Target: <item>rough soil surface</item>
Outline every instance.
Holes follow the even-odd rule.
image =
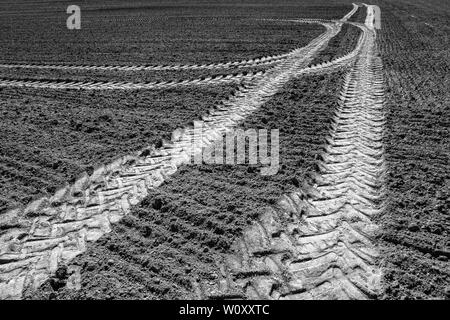
[[[379,3],[382,10],[382,28],[379,32],[378,43],[386,79],[387,117],[386,158],[389,170],[387,185],[390,202],[383,216],[378,219],[383,231],[379,244],[384,249],[385,299],[413,299],[450,298],[450,243],[449,239],[450,223],[450,156],[449,151],[450,139],[450,112],[448,106],[450,99],[448,77],[450,66],[448,57],[449,39],[449,14],[444,3],[432,2],[404,1],[393,3],[384,1]]]
[[[203,87],[154,91],[135,91],[95,92],[71,90],[43,90],[19,88],[0,88],[0,112],[2,119],[0,126],[1,135],[0,168],[0,210],[4,211],[20,204],[25,204],[38,197],[52,194],[60,187],[72,182],[85,171],[92,171],[96,165],[109,163],[115,159],[156,143],[162,138],[169,139],[172,131],[201,116],[213,105],[233,92],[235,86],[216,86],[211,88]]]
[[[227,3],[191,3],[187,5],[174,1],[164,3],[149,1],[131,2],[122,0],[111,2],[106,7],[103,1],[89,1],[80,5],[82,12],[82,24],[80,30],[67,30],[66,20],[69,16],[66,12],[67,4],[54,1],[43,3],[18,2],[0,6],[2,17],[0,21],[0,56],[2,61],[30,63],[107,64],[163,64],[214,63],[240,60],[284,53],[299,46],[306,35],[303,26],[297,23],[278,21],[264,21],[260,19],[317,18],[340,18],[348,12],[348,5],[330,5],[283,1],[275,5],[269,1],[260,1],[255,4],[245,4],[234,1]],[[317,30],[317,26],[306,26],[306,30]]]
[[[359,37],[362,31],[357,27],[349,24],[344,24],[340,33],[329,41],[328,46],[322,51],[318,54],[316,58],[312,61],[312,65],[330,61],[334,59],[338,58],[346,54],[355,49]]]
[[[40,196],[53,193],[56,189],[76,179],[82,172],[153,143],[189,121],[197,119],[217,101],[229,95],[236,86],[221,86],[151,91],[97,92],[0,88],[0,102],[2,141],[1,161],[0,213],[19,204],[25,204]],[[18,25],[17,10],[6,10],[0,24],[4,45],[0,45],[3,62],[13,58],[13,62],[47,62],[77,64],[134,64],[205,63],[244,59],[282,53],[306,44],[323,31],[323,26],[277,22],[270,29],[261,28],[261,21],[241,19],[241,33],[222,28],[224,23],[234,25],[229,16],[215,18],[210,16],[222,9],[209,6],[183,11],[189,15],[201,8],[203,17],[196,15],[186,27],[182,27],[179,6],[163,8],[151,5],[110,2],[112,13],[99,6],[99,2],[91,1],[83,14],[83,28],[76,33],[68,31],[65,26],[66,15],[61,15],[61,5],[55,2],[44,12],[32,3],[24,14],[28,23]],[[214,75],[262,70],[259,68],[244,68],[224,71],[140,72],[136,73],[19,69],[0,69],[0,76],[12,78],[53,79],[65,79],[89,81],[151,81],[199,78]],[[263,6],[252,12],[258,17],[272,18],[286,13],[286,7],[272,16],[267,15],[267,8]],[[135,23],[134,15],[144,10],[144,22]],[[163,30],[169,43],[163,42],[164,50],[155,43],[160,43]],[[245,43],[245,52],[238,50],[236,42]],[[138,47],[129,45],[137,40],[129,34],[140,38]],[[209,45],[225,45],[226,49],[220,50]],[[183,33],[198,37],[189,41]],[[239,9],[225,9],[230,15]],[[336,17],[345,8],[337,7]],[[156,50],[144,54],[138,50]],[[47,27],[54,20],[61,23]],[[189,44],[196,43],[196,48],[188,48]],[[262,30],[265,35],[258,35],[256,30]],[[114,24],[115,32],[108,31]],[[267,45],[276,40],[277,45]],[[168,50],[176,56],[168,55]],[[259,46],[264,43],[264,50]]]
[[[82,255],[74,260],[74,264],[81,266],[81,291],[73,291],[52,285],[52,279],[38,291],[28,293],[28,298],[86,299],[121,298],[132,299],[141,298],[176,299],[193,296],[191,284],[194,279],[212,277],[221,253],[227,252],[236,237],[240,236],[242,230],[264,212],[265,207],[273,204],[281,195],[298,187],[315,168],[316,159],[327,132],[332,113],[336,105],[341,74],[306,77],[291,82],[253,116],[242,123],[242,128],[280,128],[280,170],[277,175],[262,177],[257,168],[246,166],[232,166],[208,165],[184,167],[161,186],[155,190],[107,235]]]
[[[347,21],[353,22],[364,23],[366,19],[367,14],[367,10],[365,6],[361,6],[357,9],[359,10]]]

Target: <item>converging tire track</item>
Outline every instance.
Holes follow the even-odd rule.
[[[377,264],[378,253],[372,241],[373,236],[377,229],[371,218],[384,212],[384,183],[385,167],[383,143],[384,112],[383,81],[381,58],[377,56],[375,40],[376,34],[372,23],[368,23],[364,29],[362,48],[355,63],[346,76],[326,147],[319,165],[319,170],[313,186],[305,186],[296,192],[283,196],[275,207],[267,209],[257,222],[252,225],[235,244],[233,253],[224,256],[217,272],[218,281],[201,281],[194,284],[197,298],[223,299],[227,298],[250,299],[362,299],[375,298],[381,294],[381,271]],[[368,14],[374,9],[368,5]]]
[[[97,71],[123,71],[127,72],[144,71],[169,71],[192,70],[222,70],[240,68],[248,68],[253,67],[268,66],[276,64],[287,58],[292,53],[283,54],[239,61],[233,62],[220,63],[185,65],[116,65],[71,65],[49,64],[7,64],[9,63],[0,64],[0,68],[17,69],[45,69],[58,70]]]
[[[0,299],[19,299],[26,287],[37,288],[61,265],[67,265],[76,256],[86,250],[86,245],[96,240],[111,230],[111,224],[118,221],[129,212],[131,206],[140,202],[148,193],[149,189],[158,187],[168,175],[175,173],[178,166],[189,163],[191,156],[199,152],[234,127],[268,100],[288,81],[297,75],[308,66],[317,53],[325,47],[328,41],[340,31],[342,23],[330,22],[321,22],[328,29],[324,33],[271,69],[248,85],[240,87],[235,94],[220,104],[202,119],[207,130],[203,134],[203,146],[192,145],[194,133],[192,128],[175,131],[172,142],[166,144],[160,149],[142,153],[123,157],[108,165],[97,168],[91,176],[85,175],[72,185],[62,189],[49,198],[42,198],[23,208],[18,208],[0,216],[0,226],[3,231],[0,235]],[[77,275],[76,270],[69,268],[69,272],[74,272],[68,282],[68,286],[75,286]]]

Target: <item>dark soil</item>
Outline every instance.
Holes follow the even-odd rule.
[[[225,7],[226,15],[215,17],[222,9],[209,5],[190,8],[177,4],[163,8],[151,3],[108,2],[109,10],[99,1],[89,1],[82,8],[83,28],[77,31],[68,31],[65,26],[65,9],[60,2],[51,1],[44,3],[27,3],[25,11],[22,3],[8,4],[8,9],[2,10],[0,50],[3,61],[37,63],[100,64],[138,64],[205,63],[245,59],[284,52],[306,44],[323,31],[322,27],[314,25],[276,22],[269,26],[256,18],[269,17],[264,6],[251,9],[255,19],[235,14],[238,9]],[[221,86],[208,89],[202,87],[159,91],[103,92],[64,90],[44,90],[9,88],[0,88],[1,135],[0,172],[0,213],[18,205],[25,204],[38,197],[51,194],[60,187],[75,180],[82,172],[153,143],[190,121],[197,119],[218,100],[225,97],[233,90],[234,86]],[[189,79],[229,73],[256,71],[260,68],[224,71],[140,72],[136,73],[116,72],[33,70],[0,70],[0,76],[24,79],[67,79],[85,81],[149,81]],[[186,15],[196,14],[192,18],[180,17],[180,12]],[[136,15],[143,16],[143,21],[135,22]],[[347,8],[338,7],[337,14]],[[241,28],[240,32],[229,28]]]
[[[349,24],[344,24],[342,27],[341,32],[334,37],[330,40],[327,47],[317,55],[317,56],[312,62],[313,65],[321,63],[330,61],[337,58],[341,57],[355,49],[359,37],[362,31],[357,27]]]
[[[384,266],[386,293],[385,299],[414,299],[449,298],[450,286],[450,236],[450,156],[449,152],[450,140],[450,110],[448,106],[450,99],[450,89],[448,79],[450,64],[448,57],[449,39],[449,14],[444,3],[434,1],[422,2],[412,0],[392,3],[383,1],[379,4],[382,11],[382,28],[379,32],[378,43],[383,61],[386,80],[387,116],[386,157],[388,163],[389,173],[387,181],[390,202],[384,215],[378,219],[383,231],[379,240],[384,252]],[[430,28],[426,23],[436,26]]]
[[[358,9],[357,11],[348,21],[352,22],[356,22],[364,24],[366,19],[367,13],[367,9],[365,6],[361,5]],[[369,4],[371,4],[370,2]]]
[[[204,279],[210,277],[220,254],[227,251],[235,238],[239,236],[242,230],[262,213],[267,206],[272,204],[284,193],[297,188],[308,180],[308,173],[315,171],[316,157],[321,148],[335,107],[342,74],[301,78],[291,82],[242,125],[242,129],[255,128],[280,129],[280,171],[274,176],[261,176],[256,168],[245,165],[236,166],[216,165],[187,166],[182,168],[159,188],[152,191],[148,197],[132,211],[131,215],[115,225],[112,232],[93,245],[89,250],[74,260],[75,264],[82,266],[82,287],[80,291],[71,291],[65,288],[54,290],[49,283],[36,292],[29,293],[28,298],[87,299],[102,299],[106,298],[123,299],[179,299],[188,297],[192,294],[191,281],[200,277]]]
[[[318,30],[319,26],[278,21],[264,21],[260,19],[312,17],[323,18],[339,18],[345,15],[351,7],[347,5],[337,5],[331,6],[324,1],[318,3],[291,1],[282,1],[275,3],[261,0],[247,4],[240,1],[198,2],[165,1],[163,6],[159,1],[106,1],[95,0],[79,3],[81,10],[81,30],[67,30],[66,21],[69,16],[66,12],[68,4],[54,1],[32,3],[18,1],[0,5],[2,16],[0,23],[0,56],[2,61],[31,63],[108,64],[161,64],[212,63],[233,61],[283,53],[300,46],[304,38],[312,39],[311,35]]]
[[[114,227],[112,231],[72,262],[82,267],[82,287],[80,291],[71,291],[50,281],[37,291],[28,293],[27,298],[86,299],[120,298],[175,299],[190,297],[192,279],[210,277],[219,255],[227,250],[239,233],[281,194],[301,186],[315,170],[316,156],[324,140],[336,101],[342,74],[302,78],[292,82],[243,124],[243,128],[280,128],[282,168],[277,175],[264,177],[250,166],[207,166],[183,167]],[[382,252],[385,293],[384,299],[448,299],[450,292],[450,229],[449,80],[449,3],[439,0],[403,0],[395,1],[373,0],[382,9],[381,24],[377,39],[386,79],[386,146],[388,203],[384,215],[375,218],[381,229],[377,242]],[[323,1],[259,1],[251,5],[225,1],[220,4],[199,4],[184,6],[175,2],[163,6],[141,1],[130,4],[115,0],[102,8],[96,0],[86,2],[81,32],[69,32],[65,27],[65,6],[56,2],[49,10],[39,9],[39,4],[30,4],[24,12],[20,3],[15,12],[3,12],[0,22],[0,53],[3,61],[24,62],[59,62],[89,64],[118,64],[203,63],[245,59],[285,52],[296,46],[304,36],[303,27],[264,22],[245,18],[340,18],[351,9],[350,1],[336,1],[331,5]],[[232,88],[207,90],[165,91],[154,93],[93,93],[15,89],[1,89],[2,132],[1,175],[2,207],[28,202],[34,196],[53,192],[56,185],[65,183],[94,164],[139,148],[183,123],[202,114],[214,101],[228,94]],[[341,51],[349,51],[356,36],[354,27],[349,27],[329,43],[331,48],[319,57],[319,62],[331,59]],[[362,20],[361,7],[354,21]],[[17,19],[17,11],[30,19]]]
[[[44,195],[52,195],[59,187],[72,182],[83,172],[92,170],[97,165],[108,163],[119,157],[152,145],[162,138],[169,139],[173,130],[185,126],[191,121],[199,118],[216,103],[234,91],[235,86],[215,86],[210,88],[203,87],[154,91],[112,91],[54,90],[15,88],[0,88],[0,112],[2,119],[0,123],[0,142],[2,147],[0,153],[0,212]]]

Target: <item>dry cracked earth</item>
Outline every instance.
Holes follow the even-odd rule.
[[[0,299],[357,299],[450,299],[450,255],[449,78],[449,4],[436,0],[374,0],[369,3],[353,3],[345,0],[323,1],[258,0],[251,5],[237,1],[157,4],[151,1],[92,1],[82,6],[82,29],[67,31],[65,6],[57,1],[36,2],[0,4],[0,111],[2,115],[0,123]],[[217,144],[238,130],[278,130],[280,136],[270,136],[272,147],[278,141],[279,166],[270,171],[267,163],[251,163],[252,154],[265,154],[261,145],[251,151],[249,135],[242,163],[215,164],[192,161],[207,150],[240,152],[240,147]],[[204,127],[201,136],[195,127],[200,123]]]

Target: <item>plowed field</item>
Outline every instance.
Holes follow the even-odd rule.
[[[449,4],[436,0],[375,1],[365,4],[348,1],[274,0],[203,2],[106,1],[95,0],[81,4],[81,30],[67,30],[66,4],[57,1],[0,3],[0,299],[366,299],[446,299],[450,298],[449,237],[450,169]],[[279,138],[270,136],[272,161],[279,152],[274,171],[267,175],[267,163],[192,163],[200,154],[237,130],[278,130]],[[244,158],[251,159],[251,140],[248,136]],[[260,155],[264,152],[260,136],[254,153]],[[223,147],[237,155],[242,150],[234,145]],[[199,140],[197,124],[204,126]]]

